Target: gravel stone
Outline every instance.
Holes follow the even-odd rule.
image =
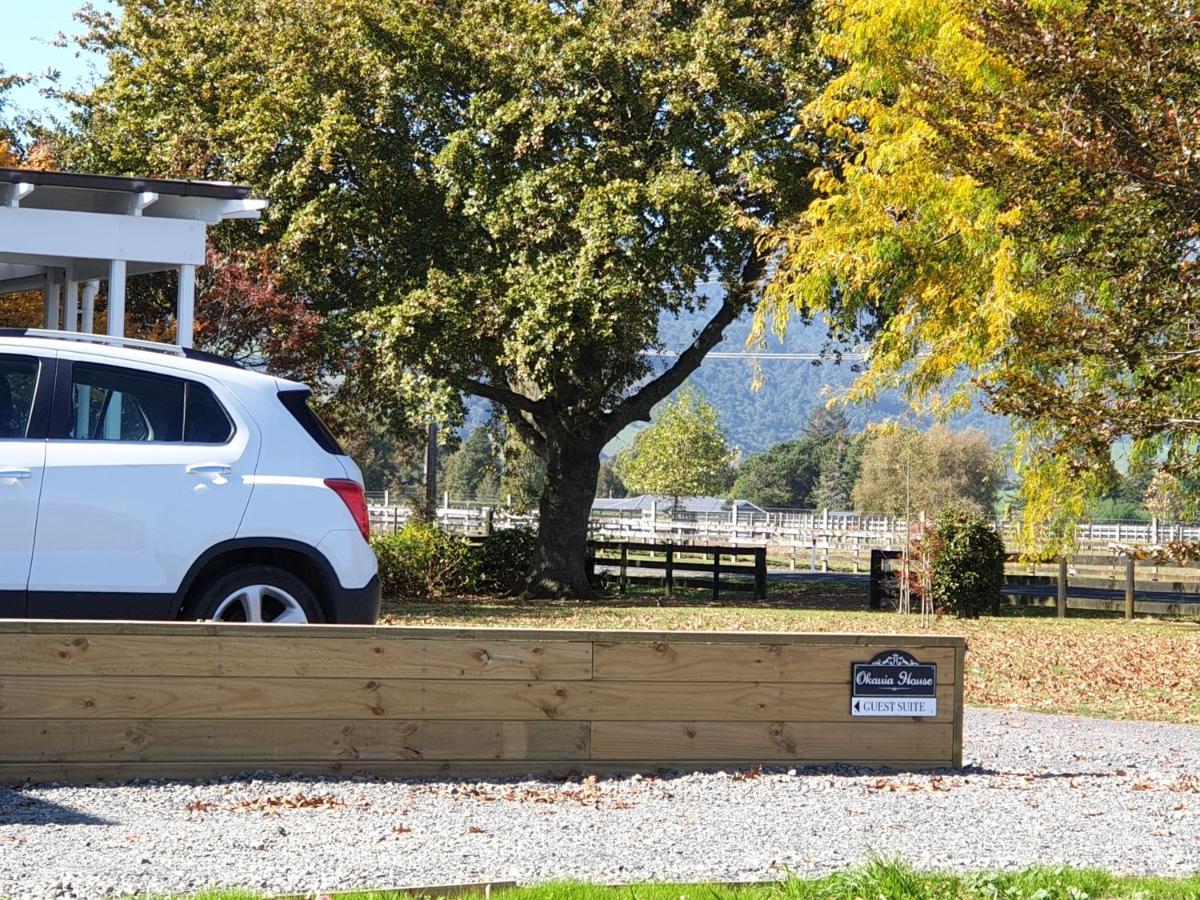
[[[491,781],[381,781],[370,777],[282,778],[261,771],[209,782],[136,781],[123,785],[73,787],[55,784],[0,789],[0,896],[63,898],[194,891],[206,887],[237,887],[276,892],[513,880],[524,883],[568,879],[615,883],[643,880],[736,881],[819,875],[863,862],[869,855],[896,856],[918,867],[951,870],[1008,869],[1040,864],[1098,867],[1117,873],[1179,875],[1200,872],[1200,728],[970,709],[965,720],[967,766],[958,771],[892,772],[845,767],[791,768],[548,781],[532,778]]]

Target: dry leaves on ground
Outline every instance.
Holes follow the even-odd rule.
[[[335,795],[309,795],[301,793],[288,796],[273,796],[254,798],[233,803],[218,803],[210,801],[192,801],[185,806],[185,810],[190,813],[217,811],[250,812],[259,812],[266,816],[276,815],[285,810],[331,808],[346,807],[345,801]]]

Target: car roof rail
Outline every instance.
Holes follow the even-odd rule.
[[[0,328],[0,337],[22,337],[79,342],[165,353],[189,359],[214,363],[243,369],[240,363],[232,359],[218,355],[166,343],[116,336],[44,329],[18,328]]]

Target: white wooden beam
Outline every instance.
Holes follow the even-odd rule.
[[[0,246],[8,256],[137,260],[142,262],[164,264],[172,267],[184,264],[203,265],[205,250],[205,224],[200,221],[148,218],[136,214],[120,215],[6,207],[0,205]]]

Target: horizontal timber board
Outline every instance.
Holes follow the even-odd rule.
[[[184,761],[160,763],[46,763],[0,764],[0,784],[64,782],[79,784],[102,782],[124,782],[136,779],[199,780],[270,773],[300,777],[319,776],[374,776],[382,779],[449,778],[519,778],[529,774],[561,778],[586,774],[613,775],[634,773],[666,775],[717,770],[747,770],[756,763],[725,760],[672,760],[653,758],[644,760],[591,761],[536,760],[514,761],[480,760],[435,762],[421,761],[361,763],[295,759],[274,762],[268,767],[253,768],[237,762],[204,762]],[[939,757],[904,760],[882,757],[877,760],[860,760],[855,764],[870,769],[913,771],[946,767],[946,759]],[[800,766],[837,765],[845,760],[832,758],[821,760],[805,760]],[[763,765],[787,768],[790,764],[763,760]]]
[[[723,545],[681,544],[668,544],[643,542],[593,541],[589,545],[600,551],[619,551],[623,543],[627,550],[656,553],[665,556],[668,549],[672,550],[675,556],[710,556],[718,553],[723,556],[753,557],[764,548],[744,547],[734,547]]]
[[[67,636],[89,636],[97,634],[211,636],[240,638],[267,637],[277,640],[300,637],[373,639],[389,641],[425,640],[479,640],[552,642],[559,641],[657,642],[815,644],[863,646],[959,646],[965,643],[963,637],[944,635],[904,635],[837,633],[670,631],[526,629],[471,627],[317,625],[260,625],[202,622],[161,622],[110,620],[99,621],[10,619],[0,621],[0,636],[14,634],[55,634]]]
[[[714,571],[714,564],[710,562],[677,562],[672,562],[672,570],[679,571],[710,572]],[[626,562],[626,567],[632,569],[642,568],[657,570],[666,570],[665,561],[659,560],[653,560],[631,559]],[[752,565],[741,565],[727,564],[723,561],[720,567],[721,574],[734,574],[754,575],[758,569]],[[595,561],[597,565],[602,565],[610,567],[621,565],[619,558],[615,560],[597,557]]]
[[[25,674],[136,675],[163,677],[171,676],[340,677],[455,678],[535,680],[545,679],[572,680],[591,677],[592,643],[583,641],[436,639],[381,640],[366,634],[359,638],[298,636],[280,628],[272,637],[193,633],[146,636],[139,634],[0,634],[0,676]]]
[[[794,645],[779,643],[742,644],[698,644],[666,641],[639,643],[596,642],[593,655],[594,680],[654,680],[690,682],[755,681],[849,684],[852,663],[869,661],[875,651],[853,646]],[[920,661],[937,663],[938,684],[955,683],[955,653],[951,646],[921,646],[921,640],[888,639],[886,646],[907,649]]]
[[[592,760],[629,760],[659,757],[669,759],[722,759],[748,761],[798,761],[835,758],[847,763],[884,759],[940,759],[947,765],[951,763],[952,723],[904,720],[831,724],[795,722],[739,723],[705,721],[688,723],[596,722],[591,729]]]
[[[849,684],[805,684],[774,682],[685,683],[657,681],[502,681],[317,678],[246,678],[65,676],[0,676],[0,719],[327,719],[600,720],[678,721],[700,718],[740,721],[782,720],[835,722],[849,720]],[[953,718],[953,685],[944,684],[938,689],[939,722]],[[0,758],[7,741],[0,726]]]
[[[581,722],[405,721],[224,720],[8,720],[3,725],[3,762],[98,763],[135,762],[236,762],[249,769],[295,759],[352,763],[445,760],[586,760],[589,756],[589,723]]]

